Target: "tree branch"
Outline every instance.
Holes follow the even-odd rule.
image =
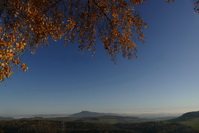
[[[102,7],[99,6],[95,1],[96,0],[92,0],[95,5],[99,8],[107,19],[110,23],[112,26],[111,22],[113,22],[111,20],[107,15],[102,8]]]
[[[46,12],[47,11],[54,6],[58,4],[62,1],[64,0],[59,0],[57,1],[51,5],[45,10],[43,11]]]

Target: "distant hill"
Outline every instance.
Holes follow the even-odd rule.
[[[0,115],[0,120],[12,120],[14,118],[10,117],[1,117]]]
[[[94,117],[107,116],[119,116],[117,114],[105,113],[92,112],[88,111],[81,111],[81,112],[70,115],[70,117]]]
[[[185,113],[181,116],[177,118],[171,120],[172,122],[176,122],[187,121],[193,119],[199,118],[199,111],[193,111],[195,112],[191,112]]]

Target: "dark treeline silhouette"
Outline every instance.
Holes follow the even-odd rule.
[[[111,124],[84,122],[68,122],[62,121],[42,120],[29,120],[24,119],[20,120],[9,120],[0,121],[0,133],[199,133],[190,127],[181,124],[175,123],[155,122],[136,123],[132,124]]]

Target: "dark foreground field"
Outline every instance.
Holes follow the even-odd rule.
[[[22,120],[4,120],[0,121],[0,133],[199,133],[190,127],[178,123],[158,122],[145,122],[141,123],[123,124],[119,123],[115,124],[107,124],[96,122],[68,122],[64,121],[46,120],[24,119],[20,119]]]

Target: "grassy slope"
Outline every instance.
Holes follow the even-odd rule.
[[[194,129],[198,131],[199,131],[199,111],[193,111],[195,112],[190,112],[186,113],[179,117],[174,119],[169,120],[169,122],[181,123],[182,124],[190,126]]]
[[[199,118],[195,118],[187,121],[185,121],[179,122],[185,125],[189,125],[190,126],[196,130],[198,130],[199,132]]]

